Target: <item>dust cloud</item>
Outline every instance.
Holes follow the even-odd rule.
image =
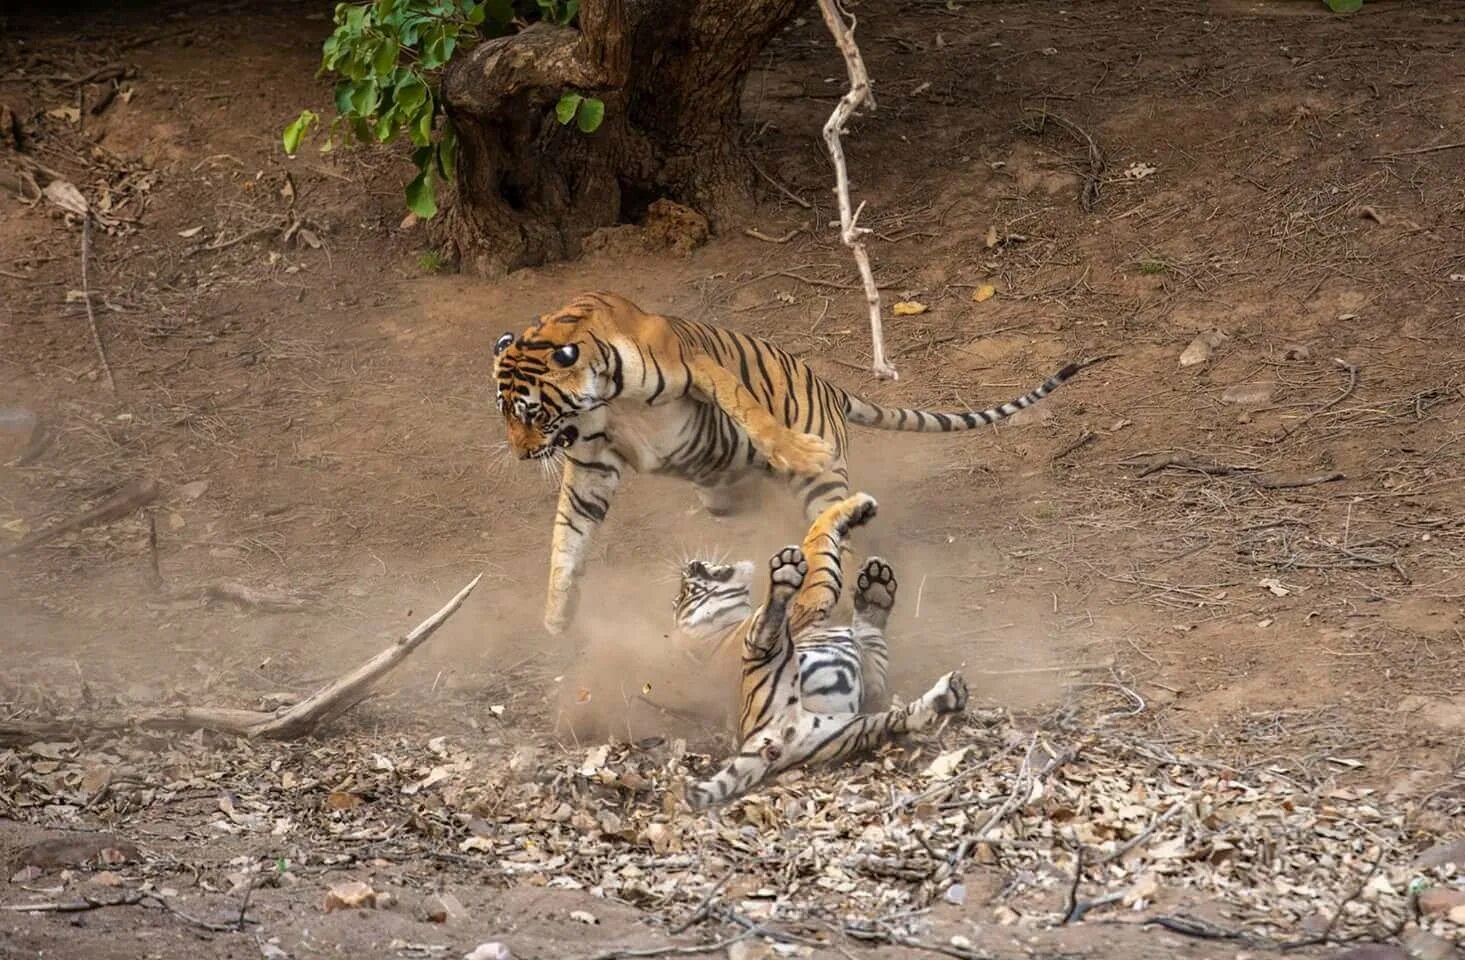
[[[879,554],[894,566],[900,586],[889,632],[892,691],[905,702],[921,694],[947,671],[962,670],[977,703],[1027,710],[1062,696],[1062,677],[1058,671],[1060,630],[1051,594],[1015,590],[1008,581],[1013,565],[994,544],[1012,545],[1015,513],[1025,502],[1023,478],[994,478],[980,467],[990,437],[967,434],[950,437],[868,433],[856,427],[851,461],[854,489],[873,494],[881,505],[877,518],[855,533],[836,622],[849,622],[855,574],[867,557]],[[726,711],[736,703],[737,673],[689,663],[672,645],[672,605],[679,563],[694,556],[762,562],[779,547],[800,541],[807,527],[791,493],[778,479],[758,480],[745,488],[739,513],[717,521],[698,509],[690,486],[672,481],[639,477],[620,494],[595,559],[588,563],[578,626],[588,643],[584,658],[566,670],[557,689],[560,735],[586,742],[602,738],[682,737],[704,745],[726,733]],[[949,513],[945,495],[954,485],[991,484],[991,515]],[[542,584],[527,584],[542,597]]]

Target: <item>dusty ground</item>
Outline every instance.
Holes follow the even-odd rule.
[[[882,402],[960,409],[1009,398],[1073,357],[1117,352],[1017,422],[966,438],[856,434],[854,480],[883,504],[859,548],[891,557],[905,585],[896,616],[897,690],[907,697],[961,665],[982,707],[1016,710],[1013,738],[1041,728],[1062,754],[1087,723],[1109,751],[1049,793],[1080,790],[1100,767],[1158,803],[1182,756],[1222,778],[1185,780],[1201,796],[1279,788],[1302,808],[1381,817],[1321,868],[1335,883],[1257,880],[1202,890],[1192,873],[1170,873],[1158,901],[1289,939],[1318,931],[1295,909],[1269,927],[1224,905],[1311,896],[1326,919],[1379,856],[1399,875],[1349,907],[1359,937],[1417,851],[1460,834],[1465,793],[1465,519],[1459,338],[1465,319],[1464,3],[1378,3],[1338,20],[1313,3],[866,3],[859,29],[881,108],[854,125],[848,151],[885,294],[931,307],[886,327],[900,382],[873,382],[851,262],[830,231],[829,174],[817,132],[839,89],[840,65],[814,17],[782,35],[747,90],[749,147],[769,173],[818,206],[810,213],[770,188],[751,228],[774,237],[805,228],[777,248],[731,228],[684,259],[608,249],[582,262],[523,272],[498,285],[432,272],[425,229],[401,227],[406,164],[382,151],[284,158],[276,134],[297,110],[329,100],[313,76],[329,5],[170,6],[57,20],[18,12],[0,40],[0,100],[23,122],[25,152],[73,181],[112,222],[93,234],[89,278],[118,393],[100,375],[80,296],[80,230],[51,207],[0,191],[0,406],[40,413],[51,438],[32,458],[7,446],[0,467],[0,544],[84,511],[127,480],[156,479],[157,586],[144,513],[0,559],[4,706],[13,717],[176,702],[245,706],[306,691],[402,632],[480,571],[486,580],[459,615],[374,698],[310,743],[257,749],[200,737],[66,743],[0,754],[0,841],[12,852],[41,837],[107,829],[140,849],[106,874],[27,870],[16,852],[9,905],[164,888],[178,910],[225,928],[266,865],[242,931],[207,931],[152,902],[62,915],[12,912],[0,920],[5,956],[158,956],[457,955],[494,938],[526,957],[580,956],[617,944],[661,945],[710,890],[712,860],[755,875],[732,841],[690,825],[700,879],[642,898],[587,874],[579,890],[503,866],[506,820],[568,829],[546,797],[604,803],[575,781],[586,751],[563,720],[643,742],[630,763],[679,772],[678,736],[713,751],[707,733],[620,707],[653,671],[674,562],[702,548],[757,558],[797,536],[797,515],[775,488],[753,512],[720,524],[692,511],[691,489],[644,477],[623,489],[597,547],[585,601],[600,671],[577,670],[538,628],[554,483],[504,455],[488,386],[491,340],[586,288],[613,288],[651,309],[714,320],[778,339],[834,381]],[[1238,944],[1108,922],[1121,908],[1050,930],[1072,862],[1051,803],[1035,803],[966,873],[964,903],[947,902],[952,870],[880,876],[881,896],[910,909],[891,925],[933,944],[959,935],[1001,955],[1235,956]],[[196,601],[200,587],[226,579],[307,599],[306,612],[273,614]],[[398,891],[394,909],[321,914],[322,891],[347,878]],[[100,113],[69,117],[79,77],[122,63],[121,93]],[[649,845],[663,783],[617,801],[635,849]],[[911,782],[933,754],[994,733],[976,722],[950,729],[888,787]],[[1103,152],[1097,204],[1083,210],[1088,145],[1043,110],[1069,120]],[[992,810],[1020,777],[1022,749],[991,766]],[[431,925],[419,900],[453,891],[470,915]],[[819,937],[818,955],[869,950],[837,923]],[[778,845],[779,824],[744,811],[740,835]],[[737,933],[722,913],[675,942]],[[1214,330],[1208,361],[1182,367],[1182,350]],[[1089,866],[1090,882],[1127,890],[1128,874]],[[878,765],[848,776],[887,799]],[[1339,828],[1301,826],[1323,849]],[[1163,803],[1115,836],[1132,838]],[[798,782],[775,795],[803,804]]]

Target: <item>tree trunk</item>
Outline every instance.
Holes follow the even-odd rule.
[[[579,30],[539,23],[515,35],[482,43],[449,65],[442,82],[443,99],[460,137],[457,192],[444,224],[464,270],[486,276],[578,255],[584,238],[596,229],[638,218],[657,197],[675,199],[715,219],[747,195],[750,173],[737,144],[741,97],[747,74],[769,39],[786,23],[803,0],[583,0]],[[606,105],[604,124],[591,135],[557,121],[553,105],[568,90],[600,98]]]

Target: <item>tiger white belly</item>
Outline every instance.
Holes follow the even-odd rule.
[[[638,472],[667,474],[697,481],[707,469],[709,437],[699,435],[698,423],[705,423],[705,417],[699,419],[700,402],[687,398],[653,406],[644,404],[613,405],[606,429],[611,448]],[[748,464],[746,456],[724,457],[728,465],[719,473],[730,474],[740,473],[752,466],[763,466],[767,461],[755,454],[753,465]],[[745,450],[747,438],[739,434],[735,442]],[[721,424],[722,430],[727,431],[731,424]]]

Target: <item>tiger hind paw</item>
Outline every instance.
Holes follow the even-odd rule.
[[[892,567],[880,557],[870,557],[865,563],[858,576],[854,605],[857,613],[878,612],[888,614],[893,607],[898,587],[898,582]]]
[[[769,562],[770,572],[770,600],[788,601],[801,587],[808,569],[808,564],[801,549],[797,546],[786,546],[771,557]]]
[[[939,715],[959,713],[965,709],[969,695],[967,683],[959,672],[951,672],[941,678],[928,695],[933,709]]]

